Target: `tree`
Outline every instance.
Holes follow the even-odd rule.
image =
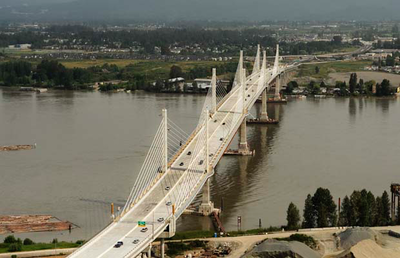
[[[347,196],[344,197],[341,207],[340,219],[340,223],[339,221],[340,226],[351,226],[355,225],[356,221],[356,212],[354,207],[351,202],[349,197]]]
[[[305,201],[305,204],[303,212],[303,220],[302,227],[305,228],[314,228],[315,226],[315,215],[312,201],[312,197],[309,193]]]
[[[377,210],[376,201],[374,196],[371,191],[368,191],[367,196],[367,202],[369,205],[369,217],[368,226],[374,226],[375,220],[376,222]]]
[[[323,227],[336,226],[337,221],[336,208],[337,208],[332,196],[329,190],[322,188],[318,188],[313,197],[312,198],[312,203],[315,214],[316,221],[317,227]]]
[[[333,38],[333,42],[336,44],[338,44],[342,43],[343,38],[340,36],[334,36]]]
[[[22,250],[22,245],[19,243],[13,243],[9,245],[8,250],[10,252],[17,252]]]
[[[353,94],[355,91],[357,84],[357,75],[356,73],[352,73],[350,77],[349,86],[350,93]]]
[[[391,94],[390,85],[390,81],[386,79],[384,79],[381,84],[381,95],[383,96],[387,96]]]
[[[27,238],[25,238],[23,242],[23,245],[33,245],[34,243],[31,239]]]
[[[377,215],[376,213],[374,225],[377,226],[384,226],[384,220],[382,216],[383,214],[383,210],[382,201],[381,197],[377,196],[375,201],[376,205],[376,209]]]
[[[364,84],[364,80],[362,79],[360,79],[359,82],[358,87],[358,91],[359,89],[360,94],[365,92]]]
[[[11,235],[7,236],[4,240],[5,245],[6,244],[10,244],[18,242],[17,241],[17,239],[13,236],[15,235]]]
[[[170,55],[171,53],[170,48],[169,50],[169,46],[165,45],[162,45],[161,48],[161,55]]]
[[[294,87],[293,86],[292,82],[289,82],[286,87],[286,90],[285,90],[287,94],[292,94],[293,92]]]
[[[320,69],[317,65],[315,68],[315,73],[318,74],[319,74],[320,70]]]
[[[308,88],[312,95],[313,94],[318,94],[320,91],[320,86],[314,81],[310,81],[310,84],[309,82]]]
[[[381,216],[383,224],[385,225],[389,225],[391,221],[390,210],[390,202],[388,193],[385,190],[384,193],[382,195],[381,202],[382,208],[380,216]]]
[[[292,203],[290,203],[287,212],[287,229],[290,230],[295,230],[299,228],[300,220],[300,216],[298,208]]]
[[[183,77],[183,73],[181,67],[174,65],[170,68],[169,78],[171,79],[174,78]]]

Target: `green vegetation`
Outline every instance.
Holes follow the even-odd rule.
[[[358,226],[362,227],[369,226],[387,226],[392,224],[392,220],[390,214],[390,202],[388,193],[386,191],[380,196],[375,198],[371,192],[366,190],[358,191],[354,191],[349,197],[345,196],[341,205],[341,211],[338,219],[337,212],[337,207],[328,189],[318,188],[313,196],[309,194],[306,198],[303,213],[303,217],[302,228],[320,228],[336,226]],[[290,203],[288,210],[288,229],[296,229],[292,226],[296,226],[298,212],[294,204]],[[398,224],[400,224],[400,216],[395,218]]]
[[[174,240],[181,240],[192,239],[205,238],[209,238],[214,237],[214,231],[188,231],[186,232],[177,232],[175,236],[171,239]],[[272,226],[268,228],[266,228],[252,229],[244,231],[233,231],[227,232],[227,236],[234,237],[248,235],[258,235],[273,232],[281,231],[283,229],[276,227],[272,227]]]
[[[168,242],[167,244],[168,250],[167,248],[166,254],[173,257],[177,255],[183,254],[183,252],[190,250],[192,250],[198,248],[205,248],[207,243],[208,242],[197,240],[193,240],[195,241],[185,242]]]
[[[313,237],[302,234],[294,234],[289,237],[285,238],[278,238],[275,240],[284,241],[289,241],[287,242],[293,241],[297,241],[305,244],[311,248],[314,249],[318,248],[317,247],[317,243]]]
[[[304,217],[303,224],[303,228],[312,228],[316,227],[320,228],[327,227],[332,227],[337,225],[337,207],[329,190],[322,188],[318,188],[312,198],[310,194],[306,197],[303,216]]]
[[[44,60],[36,65],[26,61],[12,61],[0,63],[0,85],[9,86],[13,86],[20,85],[52,88],[53,87],[62,87],[69,90],[78,89],[85,89],[97,82],[119,81],[117,86],[115,82],[111,85],[107,84],[102,87],[103,91],[125,88],[132,90],[139,89],[150,91],[173,91],[166,82],[169,78],[183,77],[187,80],[193,80],[196,78],[202,78],[210,76],[212,67],[216,67],[220,77],[226,77],[230,78],[236,70],[237,64],[234,62],[210,62],[206,61],[192,62],[180,62],[144,61],[131,63],[122,68],[114,63],[111,64],[105,63],[101,66],[95,66],[87,68],[68,68],[58,61]],[[153,86],[153,82],[159,83]]]
[[[375,198],[371,192],[364,189],[365,190],[359,191],[354,191],[350,197],[346,196],[344,198],[341,206],[342,208],[340,215],[339,224],[342,226],[386,226],[391,224],[390,211],[390,202],[389,197],[386,191],[381,195],[383,196]]]
[[[175,236],[171,239],[174,240],[182,240],[189,239],[206,238],[210,238],[214,236],[214,232],[212,231],[189,231],[185,232],[176,232]]]
[[[299,228],[300,226],[300,216],[298,208],[292,203],[290,203],[290,204],[287,211],[287,229],[290,230],[295,230]]]
[[[62,249],[65,248],[73,248],[78,247],[83,244],[83,241],[78,241],[74,243],[70,242],[63,242],[65,241],[60,242],[59,243],[57,239],[55,239],[50,243],[34,243],[32,240],[27,238],[23,241],[19,238],[17,239],[12,235],[6,237],[3,243],[0,243],[0,253],[14,252],[21,251],[29,251],[44,250],[58,248]]]
[[[227,235],[231,237],[243,236],[248,235],[260,235],[262,234],[274,232],[280,231],[283,229],[276,227],[272,227],[272,226],[268,228],[266,228],[252,229],[244,231],[233,231],[227,232]]]
[[[298,72],[297,77],[312,77],[318,79],[328,79],[329,73],[338,72],[352,72],[359,71],[363,70],[365,66],[371,65],[371,61],[337,61],[333,62],[322,63],[312,64],[307,64],[301,65]],[[318,74],[316,71],[318,70]]]

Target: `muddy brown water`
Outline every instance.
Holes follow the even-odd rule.
[[[161,118],[161,108],[167,108],[170,118],[188,133],[195,128],[205,96],[137,93],[104,94],[97,92],[71,92],[53,91],[43,94],[20,92],[12,92],[0,89],[0,145],[38,144],[35,150],[16,152],[1,152],[0,157],[0,215],[49,214],[76,224],[81,227],[69,232],[40,233],[16,235],[40,241],[88,239],[110,222],[110,202],[123,206],[147,152]],[[367,188],[377,195],[388,189],[392,182],[400,182],[400,99],[331,98],[318,100],[312,99],[290,101],[287,105],[269,105],[269,116],[280,119],[280,125],[248,125],[248,142],[256,151],[255,157],[223,157],[211,182],[212,199],[218,207],[222,198],[224,205],[222,220],[227,230],[237,230],[237,215],[242,217],[242,229],[257,228],[260,218],[264,227],[284,225],[288,203],[293,202],[302,210],[307,193],[313,193],[320,186],[329,188],[336,199],[350,193],[355,189]],[[185,216],[178,220],[179,230],[212,229],[209,218]],[[259,107],[258,103],[252,111],[254,115]],[[232,142],[232,148],[237,144],[237,139]]]

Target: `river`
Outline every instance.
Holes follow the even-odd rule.
[[[205,96],[193,95],[151,94],[142,92],[109,94],[96,92],[74,92],[52,91],[43,94],[0,90],[0,145],[27,144],[37,144],[37,148],[29,151],[9,152],[0,152],[0,215],[23,214],[48,214],[74,223],[80,227],[70,232],[24,234],[16,236],[28,236],[36,241],[88,239],[110,221],[110,202],[122,207],[134,182],[161,118],[161,109],[167,108],[170,118],[188,133],[195,128]],[[350,98],[318,99],[294,100],[285,105],[268,105],[270,118],[279,117],[280,125],[248,125],[248,142],[256,152],[255,157],[223,157],[211,182],[212,199],[219,208],[222,198],[224,205],[222,220],[228,230],[237,230],[237,216],[242,216],[242,229],[257,228],[260,218],[264,227],[284,225],[286,218],[286,209],[291,201],[302,210],[306,194],[315,192],[318,187],[328,187],[335,199],[351,193],[355,189],[366,188],[379,195],[394,182],[400,182],[400,99]],[[185,216],[178,221],[178,230],[208,229],[212,227],[208,218]],[[251,112],[255,114],[259,104]],[[238,143],[235,139],[232,147]]]

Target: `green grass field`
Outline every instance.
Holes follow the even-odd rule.
[[[36,243],[32,245],[22,245],[22,251],[31,251],[44,250],[53,249],[58,248],[56,249],[74,248],[79,247],[79,244],[68,242],[60,242],[56,244],[56,245],[52,243]],[[0,244],[0,253],[8,253],[9,244],[2,244],[4,243]]]
[[[120,68],[122,68],[132,64],[136,64],[140,62],[145,62],[147,61],[138,60],[134,60],[114,59],[101,59],[97,60],[83,60],[61,61],[61,62],[65,67],[70,68],[87,68],[95,66],[102,66],[107,63],[110,65],[116,65]]]
[[[297,77],[307,77],[305,76],[312,77],[318,79],[326,79],[329,77],[329,73],[338,72],[353,72],[362,71],[366,65],[367,66],[371,65],[371,61],[336,61],[332,62],[320,63],[309,64],[305,64],[300,67],[298,71]],[[318,66],[320,70],[318,74],[316,72],[314,67]]]

